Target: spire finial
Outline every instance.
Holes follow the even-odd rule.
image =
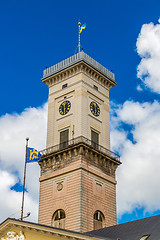
[[[79,20],[78,24],[79,28],[79,41],[78,48],[78,52],[80,52],[80,34],[81,22]]]

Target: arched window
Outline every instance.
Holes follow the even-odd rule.
[[[104,227],[104,218],[105,220],[103,213],[102,212],[97,210],[94,214],[94,230],[96,230]]]
[[[64,210],[60,209],[56,211],[55,212],[53,215],[52,222],[52,226],[55,227],[65,229],[65,218],[66,218]]]

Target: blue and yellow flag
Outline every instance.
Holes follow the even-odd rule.
[[[41,159],[41,155],[40,152],[33,148],[29,148],[28,146],[27,151],[27,157],[26,162],[28,163],[38,161]]]
[[[80,28],[80,32],[81,34],[82,30],[86,28],[86,23],[84,23]]]

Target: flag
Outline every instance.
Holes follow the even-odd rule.
[[[81,34],[82,30],[86,28],[86,24],[84,23],[80,28],[80,32]]]
[[[33,148],[29,148],[28,146],[27,151],[27,157],[26,162],[28,163],[37,161],[41,159],[41,155],[39,151]]]

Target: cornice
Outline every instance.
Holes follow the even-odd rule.
[[[108,78],[109,78],[114,81],[115,81],[115,76],[113,72],[108,70],[107,68],[103,66],[95,60],[88,55],[83,51],[82,51],[54,65],[50,67],[45,69],[43,72],[43,79],[47,78],[47,77],[52,75],[63,70],[64,69],[68,68],[73,65],[81,61],[83,61],[90,65],[91,66],[95,69],[96,69]]]
[[[111,79],[107,77],[94,68],[88,64],[82,61],[79,62],[59,72],[47,77],[48,78],[43,78],[41,79],[42,81],[43,82],[50,87],[55,85],[66,80],[67,79],[72,77],[78,74],[83,73],[107,89],[109,89],[116,85],[117,83]]]
[[[73,232],[68,230],[60,229],[44,225],[28,222],[18,220],[9,218],[4,221],[4,222],[0,224],[0,237],[2,237],[9,231],[15,228],[24,231],[28,231],[36,233],[43,234],[48,236],[53,237],[60,239],[71,240],[93,240],[100,239],[102,238],[89,236],[79,233]]]
[[[111,177],[115,178],[115,173],[116,169],[121,163],[122,162],[118,161],[102,152],[98,150],[97,150],[90,146],[84,143],[78,143],[71,146],[69,146],[61,150],[55,151],[47,154],[43,156],[39,164],[41,168],[41,176],[44,174],[63,168],[64,168],[73,162],[77,162],[78,156],[84,156],[85,160],[88,164],[93,166],[99,169],[104,173]]]

